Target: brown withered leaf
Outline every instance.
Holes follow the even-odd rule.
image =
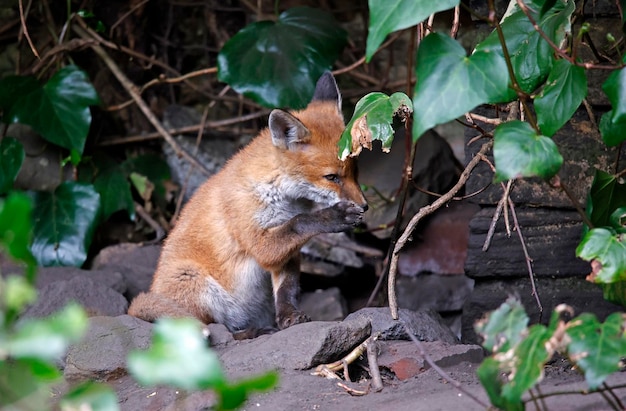
[[[592,271],[591,273],[587,275],[586,280],[587,281],[594,283],[596,278],[598,274],[602,269],[603,267],[601,262],[595,259],[594,258],[591,262]]]
[[[372,151],[372,134],[368,126],[366,116],[362,116],[357,120],[353,124],[351,130],[352,142],[352,146],[350,156],[352,157],[356,157],[361,153],[362,148],[366,148]]]

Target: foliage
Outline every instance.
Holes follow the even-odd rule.
[[[128,369],[136,380],[145,385],[167,385],[187,390],[201,390],[212,389],[219,395],[219,404],[218,409],[235,409],[245,402],[249,393],[258,390],[266,390],[272,388],[277,382],[277,374],[272,372],[261,376],[248,379],[232,384],[227,381],[222,371],[217,355],[207,348],[207,343],[201,332],[199,323],[191,319],[162,319],[155,324],[152,345],[148,350],[130,352],[128,359]]]
[[[626,316],[622,313],[613,313],[602,323],[593,315],[585,313],[566,322],[561,316],[571,312],[571,308],[561,305],[554,310],[548,326],[537,324],[527,327],[528,318],[521,304],[517,299],[510,298],[496,310],[490,313],[476,325],[476,330],[484,339],[483,346],[492,353],[480,366],[477,373],[493,405],[504,410],[524,410],[524,396],[542,380],[544,367],[557,353],[568,357],[569,361],[583,374],[590,390],[597,390],[609,375],[619,370],[621,358],[626,355]]]
[[[330,68],[346,44],[347,33],[339,27],[330,14],[324,11],[307,7],[296,7],[286,11],[279,16],[277,22],[263,21],[250,24],[240,31],[225,44],[218,56],[219,80],[231,85],[234,89],[266,107],[281,107],[304,108],[313,96],[315,82],[323,73]]]

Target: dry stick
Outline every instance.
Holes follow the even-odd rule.
[[[208,176],[212,174],[207,167],[200,163],[196,158],[192,156],[179,146],[172,136],[163,126],[139,94],[136,87],[125,75],[113,60],[109,56],[101,46],[95,44],[90,46],[94,51],[104,62],[122,85],[131,96],[142,112],[159,133],[172,147],[176,154],[183,157],[193,165],[197,167]],[[87,39],[89,35],[80,27],[74,25],[74,29],[82,38]]]
[[[19,6],[20,19],[22,27],[22,30],[33,53],[37,59],[41,59],[40,58],[39,54],[34,45],[30,37],[26,23],[26,20],[23,5],[23,0],[19,0],[18,4]],[[30,5],[27,7],[30,8]]]
[[[121,24],[124,20],[132,14],[138,9],[144,5],[151,0],[143,0],[132,7],[124,14],[112,25],[111,26],[109,30],[109,37],[112,38],[113,36],[113,32],[117,26]]]
[[[377,360],[377,353],[378,345],[376,342],[376,335],[372,335],[374,336],[369,337],[370,342],[367,346],[367,356],[369,368],[369,372],[372,379],[371,387],[374,392],[380,392],[383,388],[383,384]]]
[[[482,401],[482,400],[465,389],[462,384],[454,379],[434,362],[432,358],[428,354],[425,349],[423,344],[417,339],[413,333],[406,324],[403,324],[405,328],[406,332],[410,338],[418,348],[419,354],[437,373],[458,390],[462,393],[466,395],[480,405],[486,409],[490,406]],[[488,143],[482,146],[484,148]]]
[[[398,320],[398,309],[395,288],[399,252],[409,239],[413,231],[421,219],[435,211],[452,199],[455,195],[464,185],[469,177],[471,172],[478,164],[486,153],[493,145],[493,141],[491,140],[482,145],[481,149],[470,161],[461,174],[457,183],[445,194],[429,205],[422,207],[411,219],[403,233],[396,243],[391,258],[389,266],[388,291],[389,306],[391,311],[392,318]]]
[[[539,322],[541,322],[543,312],[543,308],[537,290],[534,277],[535,277],[532,267],[532,261],[533,261],[528,252],[524,238],[517,217],[514,204],[509,197],[508,202],[514,222],[514,226],[518,234],[522,247],[524,253],[528,271],[532,290],[532,294],[535,298],[539,309]]]
[[[508,192],[505,192],[498,203],[488,230],[482,249],[483,252],[485,252],[489,249],[495,230],[497,222],[498,221],[506,201],[508,197]]]

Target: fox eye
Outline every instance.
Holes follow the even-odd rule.
[[[336,174],[328,174],[323,177],[329,181],[336,183],[339,183],[340,179],[338,175]]]

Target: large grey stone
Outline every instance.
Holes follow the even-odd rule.
[[[125,296],[130,300],[135,297],[138,293],[148,290],[151,284],[153,275],[156,269],[161,248],[159,245],[145,245],[134,243],[123,243],[103,248],[94,259],[91,268],[92,270],[99,269],[115,270],[121,273],[124,277],[127,286],[127,290]]]
[[[317,291],[302,294],[299,308],[309,316],[314,321],[339,321],[344,319],[347,314],[347,303],[338,287],[332,287],[325,290],[315,290]]]
[[[221,359],[226,368],[237,374],[248,371],[258,372],[269,369],[308,369],[317,365],[332,362],[340,359],[368,337],[371,331],[369,320],[363,317],[339,322],[322,322],[316,321],[298,324],[270,335],[264,335],[252,340],[247,340],[235,345],[229,345],[221,354]]]
[[[537,278],[535,282],[543,309],[543,314],[541,314],[532,291],[529,279],[509,279],[505,282],[497,280],[486,280],[476,281],[474,290],[463,308],[462,325],[462,341],[466,343],[480,343],[479,339],[474,330],[474,324],[487,313],[498,308],[509,296],[515,295],[519,296],[530,318],[530,324],[540,322],[545,324],[549,321],[552,311],[557,305],[564,303],[573,307],[576,315],[585,312],[592,312],[602,320],[612,312],[623,311],[623,307],[607,302],[603,297],[601,288],[597,285],[585,281],[584,277],[572,277],[570,278]]]
[[[381,308],[371,307],[369,308],[364,308],[349,315],[345,321],[352,321],[358,319],[363,319],[371,321],[372,333],[381,332],[380,340],[405,340],[409,339],[407,329],[420,340],[425,341],[443,341],[452,344],[459,342],[452,331],[443,323],[440,315],[432,310],[420,311],[413,311],[405,309],[399,309],[399,319],[393,321],[389,308]]]
[[[576,211],[559,210],[544,208],[535,208],[529,209],[517,208],[516,213],[529,254],[533,261],[533,270],[537,277],[565,277],[575,275],[583,276],[591,271],[589,264],[575,256],[575,250],[580,240],[582,224],[580,215]],[[470,224],[470,235],[467,259],[465,265],[466,276],[476,279],[482,278],[507,277],[519,278],[528,276],[526,261],[517,233],[513,232],[510,238],[506,235],[502,217],[498,223],[489,248],[485,253],[482,249],[495,209],[494,207],[487,207],[476,214]]]
[[[55,281],[42,288],[39,292],[37,301],[24,312],[23,317],[27,318],[32,317],[46,317],[58,311],[72,301],[76,302],[85,308],[88,314],[93,316],[102,315],[115,316],[125,314],[128,307],[128,302],[124,296],[111,288],[82,275],[80,276],[75,276],[68,280],[64,281]]]
[[[152,324],[128,315],[122,315],[115,317],[100,316],[90,318],[88,331],[81,341],[69,347],[65,362],[64,377],[71,381],[86,379],[105,380],[121,376],[126,373],[126,358],[129,351],[133,349],[146,349],[150,344],[152,329]]]

